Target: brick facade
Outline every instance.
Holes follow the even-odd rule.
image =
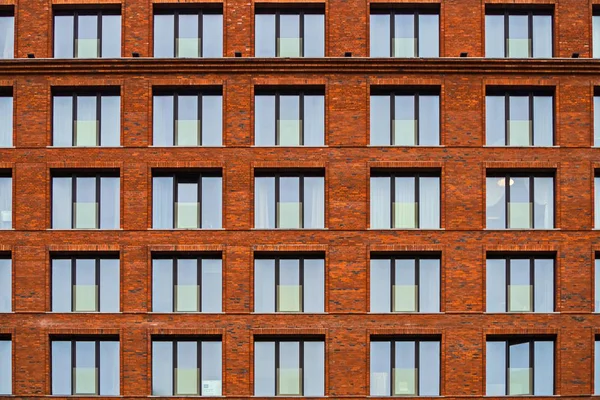
[[[223,345],[223,395],[233,398],[253,397],[253,339],[256,334],[322,334],[326,340],[326,395],[335,399],[366,398],[369,393],[369,337],[373,334],[435,334],[441,336],[441,395],[450,398],[485,396],[485,341],[488,334],[550,334],[556,337],[555,394],[565,397],[589,397],[593,391],[594,336],[600,333],[600,317],[593,313],[594,252],[600,251],[600,236],[593,228],[593,172],[600,167],[600,151],[593,147],[592,95],[600,82],[600,63],[590,59],[592,7],[598,0],[553,0],[505,1],[443,0],[440,4],[440,60],[369,59],[369,2],[410,3],[404,0],[324,0],[326,20],[326,56],[340,57],[350,50],[353,58],[317,59],[254,59],[254,0],[223,0],[224,56],[231,57],[240,50],[243,57],[218,60],[152,60],[152,3],[192,3],[188,0],[95,0],[94,4],[115,4],[121,7],[124,58],[137,51],[142,58],[114,60],[53,60],[52,56],[52,7],[91,3],[87,0],[0,0],[0,5],[15,9],[15,60],[0,60],[0,88],[12,87],[14,98],[14,148],[0,149],[0,171],[11,171],[13,179],[13,231],[0,231],[0,252],[10,253],[13,261],[13,313],[0,315],[0,334],[10,334],[13,341],[13,392],[16,398],[44,397],[51,393],[49,338],[51,334],[119,334],[121,346],[121,394],[125,399],[151,395],[150,335],[160,333],[222,335]],[[261,315],[253,313],[253,253],[263,251],[324,251],[326,255],[326,315]],[[369,255],[371,251],[408,251],[440,251],[442,256],[441,314],[415,315],[369,314]],[[151,252],[158,250],[220,251],[223,258],[223,314],[201,315],[151,314]],[[441,170],[441,230],[369,230],[369,178],[371,167],[431,167]],[[151,169],[209,167],[223,170],[223,229],[215,231],[181,231],[151,230]],[[441,147],[413,148],[369,148],[369,90],[372,85],[437,86],[441,90]],[[121,314],[50,314],[50,251],[119,251],[121,263]],[[254,87],[262,85],[319,85],[325,87],[325,148],[254,148]],[[487,251],[550,251],[556,254],[556,314],[485,314],[485,260]],[[118,168],[121,178],[121,231],[50,231],[50,172],[62,168]],[[152,89],[156,86],[210,85],[223,87],[223,148],[152,148]],[[268,167],[325,169],[325,230],[254,230],[254,169]],[[550,169],[555,171],[555,230],[538,231],[485,231],[485,170],[500,168]],[[487,86],[551,86],[555,92],[555,148],[485,148],[485,91]],[[122,148],[51,148],[51,88],[119,86],[122,110]],[[541,4],[554,6],[554,51],[559,60],[487,60],[483,57],[485,4]],[[306,3],[297,0],[273,1],[269,3]],[[468,51],[468,58],[444,58],[457,56]],[[577,51],[581,59],[569,59]]]

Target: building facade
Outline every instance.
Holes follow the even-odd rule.
[[[56,396],[185,397],[328,397],[338,399],[397,396],[462,398],[491,396],[590,397],[600,393],[600,221],[600,60],[600,0],[469,1],[341,0],[205,0],[0,0],[0,394],[21,398]]]

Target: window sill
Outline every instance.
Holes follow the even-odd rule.
[[[447,146],[443,145],[370,145],[370,144],[366,146],[369,148],[444,148]]]
[[[326,312],[252,312],[249,314],[254,315],[292,315],[296,316],[301,315],[327,315],[330,313]]]
[[[410,316],[419,315],[442,315],[446,313],[444,312],[368,312],[369,315],[412,315]]]
[[[18,147],[14,146],[0,146],[0,150],[9,149],[15,149]]]
[[[108,149],[123,148],[123,146],[46,146],[47,149]]]
[[[123,231],[123,228],[106,229],[100,228],[51,228],[47,228],[46,231],[79,231],[77,232],[86,231]]]
[[[256,231],[323,231],[330,230],[327,228],[251,228],[251,230]]]
[[[491,232],[498,231],[496,232],[514,231],[559,231],[562,229],[558,228],[538,228],[540,229],[532,228],[514,228],[494,229],[486,228],[482,230],[485,231]]]
[[[523,149],[540,148],[559,148],[561,147],[557,145],[547,146],[511,146],[491,145],[485,145],[482,147],[487,148],[498,148],[498,149],[502,148],[507,149],[505,148],[514,149],[520,149],[525,148]]]
[[[295,149],[300,148],[325,148],[330,147],[327,145],[315,145],[313,146],[307,145],[287,146],[277,145],[252,145],[251,148],[291,148]]]
[[[160,146],[150,145],[149,148],[164,149],[175,149],[179,148],[186,149],[209,148],[224,148],[227,146],[221,145],[210,145],[190,146]]]
[[[225,231],[225,228],[147,228],[148,231]]]
[[[225,312],[158,312],[148,311],[148,314],[155,315],[175,315],[173,314],[180,315],[225,315]]]
[[[513,312],[515,311],[509,312],[487,312],[487,311],[483,313],[485,314],[494,315],[525,315],[523,314],[530,315],[558,315],[562,313],[558,312]]]
[[[445,231],[445,228],[368,228],[368,231]]]
[[[105,315],[116,314],[123,314],[123,312],[121,311],[111,312],[91,311],[46,311],[45,314],[97,314],[102,315],[107,314]]]

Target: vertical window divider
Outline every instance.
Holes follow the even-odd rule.
[[[97,51],[98,57],[102,58],[102,31],[103,17],[101,12],[97,12],[97,30],[98,46]]]
[[[275,379],[274,378],[275,384],[275,396],[277,396],[279,391],[279,379],[278,372],[280,368],[280,351],[279,347],[280,343],[279,341],[274,341],[275,351],[275,369],[274,373]]]
[[[71,175],[72,192],[71,199],[71,206],[72,210],[71,215],[71,227],[72,229],[76,228],[76,214],[77,192],[77,178],[75,175]]]
[[[508,40],[510,36],[510,30],[509,25],[510,27],[509,20],[509,15],[507,11],[504,11],[504,57],[508,57],[509,55],[509,51]]]
[[[535,261],[533,257],[530,257],[530,267],[529,265],[530,271],[530,284],[532,289],[531,298],[532,307],[531,308],[531,312],[535,312],[536,310],[535,297]]]
[[[274,37],[275,43],[275,56],[278,57],[280,56],[279,52],[278,39],[279,41],[281,35],[280,28],[280,11],[278,10],[275,15],[275,39]],[[276,95],[276,106],[277,108],[278,100],[278,95]]]
[[[415,395],[418,396],[420,395],[419,391],[420,373],[420,365],[419,361],[420,355],[420,348],[421,340],[415,340],[415,360],[414,367],[416,370],[415,376],[416,380],[415,389]]]
[[[94,341],[95,345],[95,363],[96,373],[97,371],[95,378],[95,395],[99,395],[100,393],[100,381],[101,375],[100,377],[101,372],[100,363],[100,343],[99,339]]]
[[[414,96],[413,95],[414,107],[414,120],[418,122],[416,122],[415,139],[415,143],[417,146],[420,145],[420,128],[419,117],[420,107],[419,109],[420,101],[419,92],[416,92]]]
[[[201,380],[202,374],[202,341],[199,339],[196,340],[197,352],[197,357],[196,364],[198,372],[198,393],[201,397],[202,395],[202,378]]]
[[[304,229],[304,206],[305,202],[304,195],[304,184],[305,176],[300,174],[299,179],[299,201],[300,205],[299,206],[300,210],[299,221],[299,226]]]
[[[535,223],[535,209],[534,205],[535,183],[535,179],[534,175],[529,177],[530,182],[529,199],[531,209],[530,224],[530,229],[534,229],[536,228]]]
[[[202,105],[203,99],[203,93],[201,92],[197,95],[198,97],[197,104],[198,110],[197,110],[198,138],[198,142],[201,147],[203,144],[203,103]]]
[[[395,275],[396,265],[396,259],[397,258],[393,257],[390,260],[390,284],[389,288],[390,292],[390,312],[395,312],[394,303],[394,291],[393,289],[395,285],[396,273]]]
[[[76,145],[76,137],[78,128],[76,123],[78,118],[78,95],[79,94],[75,93],[72,98],[72,110],[73,114],[72,121],[69,122],[72,124],[72,141],[71,145],[74,146]]]
[[[505,395],[509,395],[511,393],[510,388],[511,384],[509,370],[510,372],[510,341],[505,341],[505,384]]]
[[[510,137],[509,133],[510,127],[509,121],[510,123],[510,97],[508,93],[505,93],[504,98],[505,96],[505,127],[504,131],[505,139],[505,146],[510,146]]]
[[[280,200],[280,174],[276,174],[274,175],[275,183],[275,205],[274,209],[275,217],[274,219],[275,223],[275,228],[279,228],[280,226],[280,222],[278,216],[278,212]]]
[[[173,146],[178,146],[177,135],[177,127],[179,118],[178,117],[179,112],[178,101],[178,93],[174,93],[173,96],[173,117],[174,115],[173,122]]]
[[[178,188],[179,180],[177,174],[172,174],[173,178],[173,199],[174,199],[172,207],[173,207],[173,219],[172,224],[173,228],[177,228],[177,215],[178,193]]]
[[[303,396],[304,394],[304,351],[305,341],[299,341],[299,364],[300,372],[299,376],[300,382],[298,383],[302,383],[299,386],[300,391],[300,395]]]
[[[534,132],[535,127],[534,125],[535,121],[534,116],[534,98],[535,100],[534,94],[530,92],[528,95],[529,99],[529,119],[531,122],[531,126],[529,134],[530,136],[530,140],[531,146],[535,146],[535,142],[534,141],[535,137]]]
[[[395,368],[396,368],[395,362],[396,350],[396,340],[391,340],[390,343],[390,371],[391,379],[390,392],[390,396],[393,396],[396,388],[395,387],[395,380],[393,377]]]
[[[535,348],[535,343],[533,340],[529,340],[529,365],[532,370],[534,370],[535,366],[535,351],[534,346]],[[535,379],[531,379],[531,393],[529,394],[534,395],[535,393]]]
[[[395,28],[395,11],[392,10],[390,14],[390,36],[391,34],[390,43],[390,57],[394,57],[395,55],[394,48]]]
[[[203,283],[202,278],[203,264],[203,260],[201,256],[197,256],[197,282],[199,295],[198,296],[198,312],[202,312],[202,285]]]
[[[177,306],[177,300],[178,278],[178,264],[179,258],[174,256],[172,266],[173,283],[172,300],[172,309],[173,313],[178,311]]]
[[[78,31],[78,27],[79,23],[78,18],[79,20],[79,14],[78,12],[74,12],[73,17],[74,22],[73,39],[73,56],[75,59],[78,55],[77,49]]]
[[[393,92],[390,95],[390,114],[391,118],[390,125],[390,143],[392,146],[396,145],[395,140],[394,134],[395,114],[395,106],[396,94],[397,93]]]
[[[420,208],[421,204],[420,197],[420,178],[421,180],[420,174],[416,174],[413,179],[414,179],[415,187],[415,201],[417,205],[415,209],[415,226],[416,228],[420,228]]]
[[[100,303],[101,297],[100,299],[101,294],[100,287],[101,276],[100,263],[100,259],[99,257],[95,257],[95,283],[96,289],[95,287],[96,293],[96,312],[101,312]]]
[[[527,14],[528,18],[528,35],[531,40],[530,50],[529,57],[533,57],[534,55],[533,50],[534,46],[534,42],[533,25],[533,14],[530,10]]]
[[[299,94],[299,117],[301,129],[299,142],[303,147],[305,140],[304,141],[305,132],[305,124],[304,117],[305,119],[304,104],[304,94],[303,92]],[[302,27],[301,31],[303,31],[303,24],[304,18],[302,13],[301,19],[302,23]]]
[[[274,131],[275,139],[274,141],[275,145],[280,145],[279,135],[280,129],[279,123],[280,117],[280,96],[279,92],[276,92],[275,97],[275,129]]]
[[[395,174],[391,174],[390,179],[390,192],[391,196],[390,209],[390,228],[393,229],[395,228],[394,214],[395,192],[396,176]]]
[[[198,210],[197,223],[198,229],[202,229],[202,206],[201,208],[202,201],[202,197],[203,193],[202,189],[203,177],[201,172],[198,177],[197,190],[197,197],[198,195],[197,204]]]
[[[175,11],[174,14],[174,48],[173,46],[174,52],[174,56],[175,58],[179,57],[178,47],[179,31],[179,11]]]
[[[203,57],[203,40],[202,36],[203,28],[203,11],[201,8],[198,13],[198,41],[197,39],[198,47],[198,53],[201,58]]]
[[[505,193],[506,198],[505,205],[505,227],[507,228],[511,228],[510,223],[510,211],[509,204],[511,203],[510,192],[510,182],[511,178],[509,174],[505,174],[505,187],[506,195]]]
[[[278,291],[280,280],[279,281],[280,276],[279,269],[280,268],[279,257],[274,258],[275,264],[274,263],[275,272],[274,270],[275,278],[275,286],[274,291],[275,303],[274,301],[275,307],[274,312],[278,312],[279,308],[278,299]]]
[[[76,284],[76,260],[73,256],[73,258],[71,258],[71,281],[72,281],[70,289],[71,293],[70,292],[71,298],[71,312],[75,311],[75,296],[73,296],[74,292],[73,288]]]
[[[304,257],[300,257],[299,260],[299,278],[300,290],[302,297],[302,301],[300,304],[300,308],[301,306],[300,312],[304,312],[305,307],[304,306],[305,299],[304,292]]]
[[[420,20],[419,14],[419,10],[415,11],[413,16],[414,24],[414,38],[413,42],[414,52],[415,57],[419,57],[420,56],[419,51],[419,34],[418,36],[419,28],[419,18]]]
[[[414,277],[415,275],[415,279],[414,283],[416,287],[416,293],[415,304],[416,302],[415,312],[419,312],[420,310],[420,288],[421,290],[420,283],[420,257],[415,257],[415,262],[414,266],[415,270]]]
[[[101,179],[100,175],[96,175],[95,177],[96,191],[95,195],[96,197],[96,202],[97,212],[95,224],[96,225],[96,229],[101,229],[101,209],[100,205],[101,193]]]
[[[300,40],[302,44],[300,47],[300,51],[301,57],[304,57],[305,52],[304,49],[306,44],[304,38],[304,15],[305,15],[304,11],[300,11],[299,16],[299,32]]]
[[[75,394],[76,392],[76,384],[75,373],[74,373],[77,366],[76,361],[76,341],[74,340],[70,340],[71,348],[71,367],[69,373],[70,371],[71,383],[71,394]]]
[[[506,283],[505,286],[505,309],[506,313],[511,311],[510,306],[510,289],[509,291],[511,284],[511,271],[510,273],[512,263],[510,258],[509,257],[505,257],[504,259]]]
[[[98,130],[97,134],[96,143],[97,146],[101,146],[102,142],[101,132],[102,124],[102,110],[101,103],[102,97],[100,93],[96,93],[96,119],[98,126]]]
[[[177,348],[178,340],[173,340],[172,344],[173,348],[172,350],[173,352],[173,369],[172,373],[173,385],[173,395],[177,395],[178,390],[177,383],[177,373],[178,365]]]

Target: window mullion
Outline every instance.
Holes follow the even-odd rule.
[[[101,378],[100,357],[100,340],[95,340],[95,357],[96,375],[95,390],[95,394],[98,395],[100,394],[100,382]]]
[[[274,178],[275,178],[275,207],[274,212],[275,216],[274,218],[275,224],[275,228],[279,228],[280,227],[280,223],[277,210],[278,210],[280,198],[280,175],[276,174]]]
[[[173,131],[172,136],[173,146],[177,146],[178,145],[177,140],[177,132],[179,108],[178,105],[178,93],[174,93],[173,96]]]
[[[299,219],[300,217],[299,226],[303,228],[304,228],[304,197],[304,176],[300,175],[299,176],[299,194],[300,212]]]
[[[416,134],[415,143],[416,145],[420,145],[420,128],[419,113],[420,111],[419,106],[420,100],[419,93],[416,93],[413,98],[414,104],[414,119],[416,122],[416,126],[417,128],[415,134]]]
[[[178,278],[178,258],[174,256],[173,260],[172,265],[173,272],[172,270],[173,276],[173,292],[172,296],[173,300],[173,304],[172,306],[173,312],[177,312],[177,300]]]
[[[278,133],[279,129],[279,125],[278,122],[280,119],[280,97],[279,93],[277,93],[273,96],[275,96],[275,120],[274,127],[275,125],[274,137],[274,141],[275,145],[280,145],[279,137]]]
[[[300,395],[303,396],[304,394],[304,372],[305,374],[304,367],[304,349],[305,341],[299,341],[299,362],[300,374],[299,374],[301,382],[300,389]]]
[[[97,16],[97,22],[96,20],[97,26],[97,34],[98,46],[97,53],[98,57],[102,58],[102,24],[103,20],[102,13],[98,11]]]
[[[198,215],[197,220],[198,228],[202,228],[202,199],[203,193],[202,188],[203,178],[202,174],[199,174],[197,191],[198,201],[197,205],[198,209]]]
[[[101,262],[99,257],[96,257],[95,262],[95,280],[97,297],[96,300],[97,301],[96,308],[97,311],[100,312],[102,311],[100,306],[101,302],[101,289],[100,291],[101,273],[100,266]]]
[[[535,181],[534,176],[529,176],[530,183],[529,198],[529,206],[531,210],[530,223],[531,230],[536,228],[535,223],[535,207],[533,206],[534,202],[535,186]]]
[[[198,103],[197,117],[198,131],[199,136],[198,141],[199,145],[202,146],[203,144],[203,102],[203,94],[199,92],[197,104]]]
[[[415,276],[415,280],[414,284],[415,284],[417,289],[416,292],[416,298],[415,300],[416,304],[415,311],[418,312],[420,311],[420,292],[421,288],[420,275],[420,258],[416,256],[414,266],[415,270],[414,275]]]
[[[279,388],[279,384],[278,373],[280,365],[280,348],[279,350],[280,341],[274,341],[275,351],[275,372],[274,370],[275,377],[274,382],[275,380],[275,395],[278,395]]]
[[[173,189],[172,187],[173,193],[173,215],[172,226],[173,228],[177,228],[176,218],[177,214],[178,192],[178,186],[179,180],[177,174],[173,174]]]
[[[78,20],[79,15],[76,11],[73,16],[74,21],[73,40],[73,57],[74,59],[78,55],[77,50],[78,30],[79,21]]]
[[[73,113],[72,117],[72,121],[70,121],[72,127],[71,132],[72,130],[72,140],[71,145],[74,146],[76,145],[76,140],[77,122],[76,124],[78,113],[78,106],[77,108],[78,100],[78,96],[76,92],[72,97],[72,109]]]
[[[99,92],[96,96],[96,121],[98,126],[98,130],[96,140],[96,145],[101,147],[102,143],[102,139],[101,135],[102,129],[101,131],[102,127],[101,123],[102,121],[101,115],[102,117],[102,110],[101,103],[102,97],[100,93]]]
[[[419,11],[415,11],[414,16],[414,38],[413,43],[414,49],[414,53],[416,57],[419,57],[419,39],[418,35],[419,27]]]
[[[101,229],[101,209],[100,205],[101,195],[100,190],[101,192],[101,179],[100,175],[96,175],[95,177],[96,189],[96,208],[97,212],[96,219],[96,227],[97,229]]]
[[[75,224],[76,222],[76,214],[77,192],[77,176],[72,174],[71,178],[72,182],[71,181],[72,186],[71,203],[71,223],[72,229],[76,228]]]
[[[275,266],[274,264],[275,272],[274,270],[275,278],[275,286],[274,291],[275,303],[274,301],[275,306],[273,311],[278,313],[279,309],[278,292],[280,284],[280,258],[278,257],[276,258],[275,259]]]
[[[173,391],[172,389],[173,395],[177,395],[178,390],[177,385],[177,371],[178,367],[177,346],[178,342],[179,341],[175,340],[171,343],[173,343],[173,383]]]
[[[415,190],[415,201],[417,205],[415,209],[415,214],[416,228],[420,228],[420,209],[421,205],[420,198],[420,176],[421,175],[417,174],[414,176]]]
[[[179,56],[177,43],[179,38],[179,12],[175,10],[174,15],[174,33],[173,53],[174,58]]]
[[[390,134],[389,132],[390,138],[390,145],[395,145],[394,134],[395,114],[395,97],[397,96],[393,92],[390,96],[390,114],[391,118],[390,123]]]
[[[535,301],[535,260],[532,256],[530,259],[530,282],[532,294],[531,298],[532,306],[532,312],[536,312]]]
[[[505,58],[509,56],[509,53],[508,40],[510,36],[510,32],[509,27],[510,27],[509,20],[509,14],[505,10],[504,15],[504,56]]]
[[[204,11],[200,10],[198,16],[198,39],[200,40],[197,40],[198,46],[198,53],[202,58],[203,56],[203,50],[202,52],[203,46],[203,40],[202,36],[203,28],[203,12]]]
[[[390,177],[390,193],[391,197],[390,208],[390,228],[395,228],[394,219],[394,214],[395,192],[395,183],[396,177],[393,173]]]
[[[281,33],[280,30],[280,11],[277,11],[275,15],[275,39],[274,37],[275,45],[275,56],[278,57],[280,56],[279,51],[278,41],[280,38]],[[276,105],[277,103],[277,99],[276,99]]]
[[[300,133],[300,145],[304,145],[305,125],[304,116],[305,118],[304,107],[304,93],[300,93],[299,96],[299,115],[301,132]],[[303,22],[303,17],[302,20]]]
[[[305,307],[304,306],[305,299],[304,292],[305,294],[304,285],[304,258],[300,256],[299,261],[299,281],[301,290],[302,300],[301,305],[300,303],[301,310],[299,311],[304,312]]]
[[[394,48],[395,28],[395,12],[391,10],[390,15],[390,57],[394,57]]]
[[[416,371],[415,372],[416,382],[415,393],[418,397],[419,395],[420,367],[419,363],[420,351],[420,347],[421,341],[419,340],[415,340],[415,364],[414,364]]]
[[[394,301],[394,293],[395,279],[396,259],[394,256],[390,261],[390,312],[395,312]]]
[[[198,385],[197,389],[200,396],[202,395],[202,349],[201,351],[202,345],[202,340],[197,340],[197,358],[196,363],[198,374]]]
[[[306,45],[304,38],[304,13],[302,10],[299,15],[299,27],[300,31],[299,34],[302,45],[300,48],[300,51],[301,57],[304,57],[304,49]]]
[[[535,146],[535,141],[534,143],[535,138],[534,131],[535,128],[534,123],[534,98],[535,98],[533,93],[529,93],[529,108],[530,130],[530,140],[531,146]]]
[[[390,340],[390,372],[391,380],[390,378],[391,383],[390,388],[390,396],[393,396],[395,391],[395,379],[393,379],[394,372],[396,365],[395,367],[396,347],[396,341],[394,340]]]
[[[71,367],[69,372],[71,376],[71,393],[72,395],[76,394],[76,375],[74,372],[77,366],[76,359],[76,342],[75,340],[71,340]]]
[[[76,258],[72,256],[71,261],[71,282],[72,280],[71,289],[71,294],[70,292],[71,298],[71,312],[75,311],[75,299],[73,295],[75,291],[77,279],[76,272]]]
[[[504,121],[505,127],[504,131],[505,141],[505,146],[510,146],[510,140],[509,136],[510,124],[509,125],[510,119],[510,95],[507,93],[505,93],[505,116]]]
[[[506,295],[505,304],[506,304],[505,308],[508,313],[511,309],[510,308],[510,297],[511,275],[511,259],[507,257],[505,260],[505,264],[506,284]]]
[[[506,195],[505,204],[505,228],[510,228],[509,208],[510,200],[510,184],[511,176],[507,174],[504,179],[505,183],[505,197]]]
[[[200,256],[197,259],[197,282],[199,294],[198,299],[198,308],[199,312],[202,312],[202,278],[203,264],[203,260]]]

